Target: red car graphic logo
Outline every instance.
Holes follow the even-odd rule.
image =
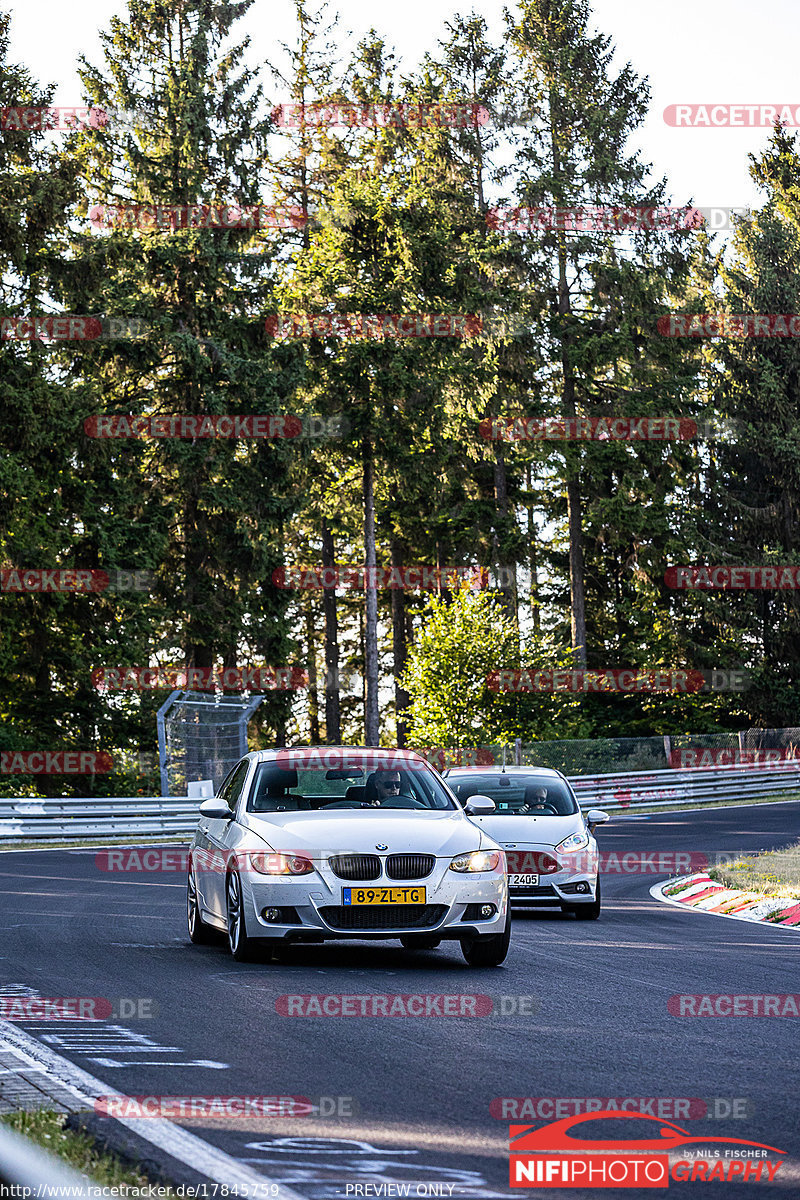
[[[530,1125],[510,1125],[510,1152],[518,1154],[538,1151],[582,1153],[588,1151],[612,1151],[617,1152],[665,1151],[692,1143],[722,1143],[756,1147],[782,1154],[786,1152],[771,1146],[750,1140],[692,1134],[680,1126],[646,1114],[617,1110],[605,1110],[587,1114],[578,1114],[538,1128]],[[659,1126],[659,1136],[649,1139],[624,1139],[620,1143],[606,1139],[589,1139],[569,1135],[568,1131],[575,1125],[608,1118],[647,1120]]]

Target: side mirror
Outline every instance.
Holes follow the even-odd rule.
[[[586,820],[590,833],[593,832],[596,826],[609,821],[609,814],[603,810],[595,809],[589,809],[586,815]]]
[[[478,794],[471,797],[466,804],[464,810],[467,815],[474,816],[479,816],[488,815],[496,811],[496,806],[494,801],[488,796]]]
[[[233,818],[234,814],[225,801],[217,797],[204,800],[199,806],[199,814],[204,817],[211,819],[216,819],[229,820]]]

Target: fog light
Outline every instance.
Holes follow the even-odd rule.
[[[275,922],[279,921],[281,914],[280,908],[274,907],[269,907],[264,909],[263,914],[265,921]]]
[[[589,892],[589,884],[586,882],[580,882],[577,886],[579,892],[584,894]]]
[[[494,906],[487,904],[481,907],[481,916],[488,918],[492,916],[494,912]]]

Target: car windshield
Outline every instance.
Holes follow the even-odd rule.
[[[283,751],[277,758],[258,764],[248,798],[247,811],[255,813],[330,811],[339,810],[344,812],[395,810],[455,810],[456,806],[436,774],[426,765],[390,752],[360,754],[356,751],[323,751]]]
[[[566,784],[562,780],[551,777],[515,773],[511,774],[494,773],[479,774],[470,772],[469,776],[447,776],[447,782],[463,805],[474,795],[487,795],[496,802],[495,815],[563,816],[578,813],[578,807]]]

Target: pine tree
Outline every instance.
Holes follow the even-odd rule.
[[[694,373],[679,349],[658,335],[656,321],[671,291],[678,292],[686,275],[691,232],[649,231],[620,236],[592,228],[571,232],[558,222],[528,239],[531,261],[546,267],[532,272],[545,306],[539,328],[549,361],[543,393],[544,412],[568,419],[594,415],[671,415],[690,411]],[[649,166],[627,148],[627,140],[644,119],[650,91],[628,66],[614,74],[610,38],[590,31],[588,0],[526,0],[509,29],[519,80],[519,106],[533,113],[517,154],[519,201],[526,206],[565,209],[631,206],[650,208],[664,204],[664,180],[648,184]],[[664,543],[675,476],[690,465],[680,447],[654,443],[581,446],[567,443],[558,451],[563,463],[563,501],[545,501],[548,516],[566,522],[565,551],[553,555],[554,566],[566,569],[569,579],[570,640],[579,665],[586,665],[590,629],[593,655],[605,655],[610,636],[622,649],[636,641],[637,577],[649,578],[639,565],[642,555],[659,559],[649,546]],[[622,623],[609,631],[607,617],[620,612]],[[595,593],[589,614],[586,593]]]
[[[295,360],[273,361],[264,331],[264,314],[274,310],[273,251],[248,260],[239,256],[242,248],[265,240],[247,229],[217,228],[202,216],[197,223],[181,218],[144,232],[118,227],[105,236],[76,234],[73,258],[63,265],[59,299],[75,308],[143,319],[149,335],[137,341],[100,344],[84,362],[82,377],[95,412],[99,395],[103,411],[144,414],[273,413],[289,410],[298,378]],[[233,25],[250,5],[215,5],[193,0],[176,8],[149,0],[131,0],[128,19],[114,18],[103,39],[106,61],[103,70],[84,63],[81,74],[88,95],[97,106],[135,114],[127,127],[112,119],[102,131],[79,134],[76,151],[88,205],[212,206],[231,202],[243,208],[261,202],[269,118],[259,115],[263,99],[250,71],[238,67],[248,44],[224,45]],[[293,650],[281,624],[287,597],[271,581],[279,563],[282,531],[293,501],[285,482],[293,449],[291,442],[163,439],[149,442],[90,445],[84,453],[87,470],[109,471],[145,498],[165,602],[164,622],[154,633],[154,648],[169,660],[178,650],[186,666],[284,665]],[[288,696],[272,693],[258,711],[258,721],[280,732],[288,711]]]

